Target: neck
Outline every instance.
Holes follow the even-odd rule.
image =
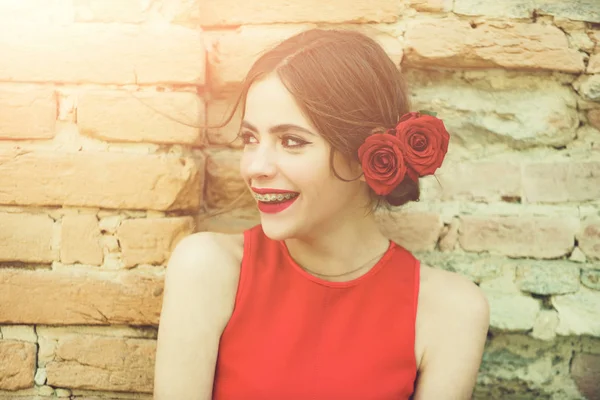
[[[324,279],[344,281],[351,280],[364,274],[377,262],[389,247],[389,240],[381,233],[373,215],[365,216],[361,215],[353,218],[345,218],[335,222],[326,227],[319,227],[318,232],[313,232],[308,236],[286,240],[286,245],[291,256],[297,263],[308,271]]]

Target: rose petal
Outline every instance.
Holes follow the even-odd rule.
[[[385,195],[390,193],[404,178],[406,171],[406,167],[401,149],[402,143],[395,135],[383,134],[373,134],[368,137],[358,151],[365,178],[370,187],[379,195]]]
[[[437,168],[441,166],[448,147],[449,136],[441,120],[429,115],[421,115],[417,118],[406,118],[399,123],[396,128],[396,135],[403,143],[402,147],[407,164],[420,176],[428,175],[434,173]],[[427,144],[423,148],[423,143],[421,138],[426,138]]]

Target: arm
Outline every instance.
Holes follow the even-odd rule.
[[[428,294],[423,294],[423,307],[427,315],[421,329],[427,332],[426,344],[419,370],[414,400],[459,400],[470,399],[475,385],[485,345],[489,323],[489,307],[483,292],[474,284],[462,276],[444,271],[436,271],[437,278],[428,283]]]
[[[184,238],[176,247],[168,263],[166,275],[163,303],[158,333],[154,382],[154,400],[186,399],[209,400],[212,396],[213,381],[220,336],[232,313],[239,274],[239,263],[223,243],[223,239],[216,234],[206,233],[199,233]]]

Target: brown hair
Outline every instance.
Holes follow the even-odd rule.
[[[341,153],[345,159],[358,161],[358,149],[367,136],[377,131],[386,130],[395,126],[400,116],[410,111],[405,81],[398,68],[378,43],[364,34],[348,30],[311,29],[290,37],[257,59],[244,80],[240,94],[231,113],[221,127],[229,123],[241,102],[245,108],[245,98],[252,83],[275,72],[289,92],[293,95],[301,109],[332,148],[330,155],[330,163],[333,172],[338,179],[350,181],[339,176],[333,165],[334,151]],[[389,205],[398,206],[419,198],[419,184],[406,177],[395,190],[384,198]],[[381,199],[371,191],[375,206],[381,205]]]

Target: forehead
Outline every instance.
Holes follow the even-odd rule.
[[[271,75],[263,79],[252,84],[247,94],[244,119],[256,127],[261,131],[266,131],[272,126],[284,124],[293,124],[307,129],[316,132],[315,129],[299,107],[294,98],[285,87],[281,81],[277,76]]]

